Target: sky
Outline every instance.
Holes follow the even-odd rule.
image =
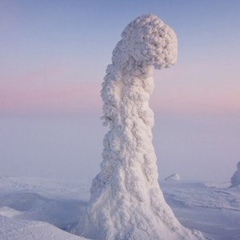
[[[175,172],[179,173],[183,180],[228,181],[236,168],[236,164],[240,159],[240,69],[238,65],[240,58],[240,1],[236,0],[141,0],[137,1],[83,0],[0,0],[0,137],[1,167],[0,174],[6,175],[47,177],[76,179],[93,178],[98,171],[101,160],[102,140],[107,129],[103,128],[100,121],[102,101],[99,93],[107,65],[111,63],[112,51],[119,40],[121,33],[128,23],[143,14],[152,13],[158,16],[175,30],[179,43],[179,53],[178,62],[173,68],[154,72],[155,89],[151,99],[151,107],[155,113],[154,144],[158,159],[159,171],[161,179]]]

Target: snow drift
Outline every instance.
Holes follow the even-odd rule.
[[[128,25],[122,33],[122,38],[113,51],[112,62],[107,68],[102,88],[101,95],[104,103],[103,108],[103,116],[104,124],[110,128],[104,139],[104,149],[102,155],[101,171],[92,182],[90,199],[85,218],[80,221],[79,225],[78,234],[93,239],[145,240],[203,239],[201,233],[189,230],[182,226],[176,218],[170,208],[166,203],[158,183],[158,173],[154,148],[152,144],[152,128],[154,124],[154,116],[152,111],[149,107],[149,99],[154,87],[152,75],[154,68],[159,69],[170,67],[177,61],[177,38],[173,30],[157,17],[149,14],[139,17]]]

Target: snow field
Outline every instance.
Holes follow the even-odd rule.
[[[43,179],[4,177],[0,177],[0,240],[80,240],[84,238],[72,234],[73,230],[80,219],[83,217],[89,195],[89,183]],[[217,240],[236,240],[240,239],[240,187],[229,187],[231,183],[219,184],[185,182],[181,181],[160,182],[166,200],[173,210],[180,222],[186,227],[202,231],[208,239]]]

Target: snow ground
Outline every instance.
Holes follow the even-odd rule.
[[[166,200],[173,210],[175,214],[182,224],[190,228],[194,228],[206,233],[210,239],[219,240],[240,240],[240,188],[229,188],[230,184],[214,184],[183,182],[164,182],[162,185],[162,189],[164,193]]]
[[[71,230],[75,225],[83,213],[89,196],[90,183],[32,178],[20,178],[0,176],[0,240],[44,240],[76,240],[87,239],[71,234]],[[213,184],[186,182],[181,181],[173,182],[167,182],[165,181],[160,183],[166,199],[181,223],[189,228],[194,228],[203,232],[209,239],[218,240],[236,240],[240,239],[240,187],[229,188],[230,183],[222,184]]]

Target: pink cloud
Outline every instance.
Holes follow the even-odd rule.
[[[100,96],[101,83],[85,83],[88,81],[82,81],[78,75],[71,67],[65,66],[57,66],[39,70],[17,77],[13,75],[7,78],[2,76],[0,82],[0,112],[71,112],[100,112],[102,104]],[[206,62],[202,64],[200,69],[196,66],[183,66],[177,65],[173,68],[161,71],[156,71],[155,76],[155,89],[151,101],[151,105],[155,112],[192,113],[202,113],[221,114],[240,113],[240,90],[238,78],[236,72],[223,71],[221,75],[216,71],[211,69],[207,71],[207,67],[211,64]]]
[[[41,112],[100,112],[101,111],[102,101],[100,95],[101,84],[83,84],[79,85],[73,84],[63,84],[54,86],[37,89],[35,88],[27,88],[20,89],[16,88],[12,89],[0,89],[0,111],[21,112],[21,111],[26,112],[28,111]],[[240,113],[240,94],[238,86],[230,86],[223,88],[214,89],[210,88],[200,87],[198,89],[183,87],[181,89],[177,88],[170,88],[161,86],[161,88],[156,88],[151,99],[151,105],[155,112],[193,113],[212,113],[217,114]]]
[[[185,85],[174,88],[168,85],[160,84],[158,89],[156,89],[151,99],[151,104],[153,108],[156,112],[161,112],[186,113],[205,114],[203,113],[218,114],[233,114],[240,113],[240,89],[238,85],[233,83],[229,84],[222,84],[211,86],[203,84],[188,86]]]
[[[50,84],[55,80],[60,80],[64,78],[65,76],[70,75],[73,70],[71,67],[65,66],[56,66],[54,67],[50,67],[37,70],[31,72],[27,72],[20,75],[19,74],[17,75],[13,73],[10,73],[10,76],[0,76],[1,81],[0,86],[5,87],[10,87],[10,88],[18,86],[19,87],[27,87],[37,83],[39,85]]]
[[[11,76],[0,76],[0,112],[68,112],[99,111],[101,103],[100,94],[101,83],[97,84],[85,83],[81,80],[77,80],[79,78],[71,67],[65,66],[56,66],[33,71],[32,72],[16,76],[15,77],[13,72]]]
[[[177,65],[170,69],[156,72],[155,77],[155,87],[153,95],[151,99],[151,104],[156,112],[188,113],[201,114],[240,114],[240,98],[239,71],[233,68],[231,65],[227,66],[223,63],[213,63],[205,61],[200,65],[183,66]]]
[[[0,91],[0,111],[9,112],[32,112],[30,111],[39,112],[83,112],[87,111],[92,112],[101,110],[100,87],[96,84],[83,84],[81,85],[65,85],[42,89],[37,90],[27,89],[18,90],[16,89],[9,91]]]

